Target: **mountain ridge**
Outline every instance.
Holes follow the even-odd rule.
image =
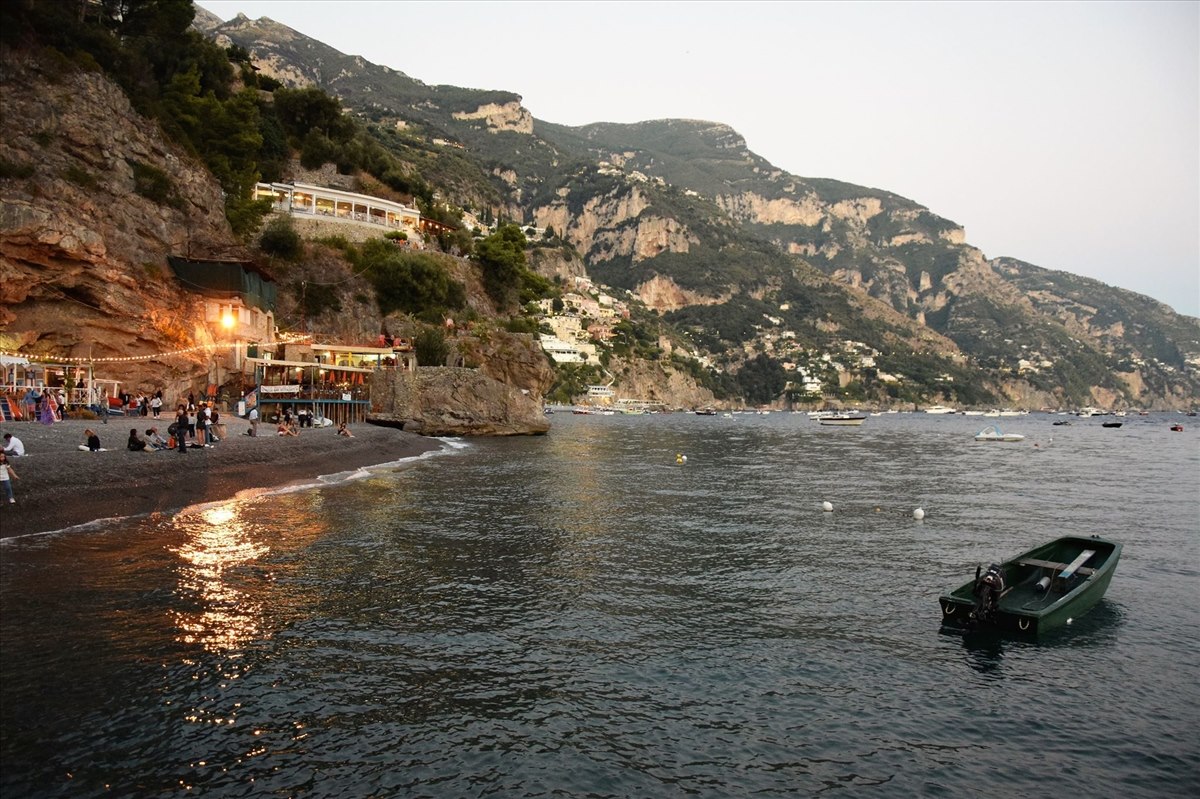
[[[258,164],[269,151],[272,180],[314,181],[418,204],[435,221],[464,226],[455,235],[429,235],[427,245],[450,254],[436,268],[467,288],[466,318],[524,334],[550,326],[529,298],[566,295],[586,276],[626,303],[632,315],[603,334],[598,371],[558,367],[554,396],[580,396],[581,381],[612,382],[623,394],[692,403],[917,405],[950,402],[964,405],[1189,407],[1200,393],[1200,322],[1134,293],[1011,258],[985,258],[956,223],[893,191],[789,174],[753,152],[734,127],[710,120],[664,119],[567,127],[532,117],[515,92],[428,85],[397,70],[345,55],[280,23],[238,17],[226,23],[198,8],[192,26],[219,42],[233,61],[232,85],[222,90],[208,61],[204,79],[248,112],[253,102],[264,122]],[[78,136],[54,119],[21,129],[0,146],[5,209],[36,202],[49,208],[66,183],[123,191],[122,128],[145,124],[119,112],[100,138],[113,142],[100,164],[70,143]],[[353,247],[312,239],[301,262],[281,264],[280,317],[359,337],[376,328],[414,325],[371,306],[375,287],[355,274]],[[138,154],[133,179],[145,197],[158,196],[173,230],[128,250],[110,247],[108,264],[130,260],[119,280],[134,289],[161,249],[193,244],[193,230],[172,216],[185,199],[210,214],[225,201],[227,217],[247,173],[221,173],[221,194],[171,194],[172,159]],[[487,265],[472,253],[471,229],[516,221],[526,231],[528,264],[541,275],[518,307],[515,294],[489,296]],[[60,103],[59,117],[71,117],[70,100],[53,87],[66,62],[88,65],[87,51],[50,49],[38,91]],[[0,240],[29,285],[43,291],[33,272],[40,254],[6,233]],[[322,110],[321,127],[272,129],[298,101]],[[122,204],[93,207],[104,242],[124,242],[134,219],[99,219]],[[243,214],[232,229],[213,234],[213,245],[230,247],[246,227]],[[221,142],[221,153],[253,166],[253,159]],[[31,300],[18,298],[13,306],[26,319]],[[345,289],[303,294],[324,282]],[[20,75],[19,58],[9,60],[6,75]],[[544,376],[522,388],[545,392]],[[275,94],[284,85],[317,90]],[[73,289],[103,295],[104,285]],[[174,327],[171,335],[182,343],[188,332]],[[340,305],[352,313],[319,315]],[[142,110],[156,95],[141,93]],[[222,55],[209,43],[208,60]]]
[[[831,179],[793,176],[748,149],[743,135],[720,121],[668,119],[566,126],[535,118],[527,129],[507,127],[503,119],[526,115],[517,93],[489,95],[455,94],[457,102],[479,102],[473,114],[434,112],[436,92],[423,103],[386,101],[396,93],[379,83],[381,73],[366,67],[320,85],[358,113],[425,125],[459,142],[490,170],[494,189],[508,196],[503,211],[522,214],[539,228],[550,226],[580,252],[590,274],[605,283],[629,290],[652,307],[671,284],[698,300],[682,308],[658,308],[674,321],[708,327],[721,308],[739,317],[743,331],[760,309],[743,300],[757,291],[766,305],[791,306],[805,299],[789,287],[801,265],[812,268],[846,289],[881,302],[898,315],[954,343],[960,356],[977,360],[1001,399],[1040,398],[1050,402],[1139,401],[1135,390],[1157,385],[1164,401],[1190,401],[1200,387],[1200,322],[1112,286],[1059,279],[1046,285],[1054,271],[1012,267],[1016,258],[989,259],[969,243],[962,226],[899,194]],[[261,57],[277,53],[268,37],[244,38],[256,25],[244,20],[236,31],[223,24],[213,29]],[[1105,319],[1137,315],[1153,317],[1129,327],[1158,330],[1132,342],[1115,336]],[[788,324],[820,346],[830,344],[814,320],[793,317]],[[1013,333],[985,346],[978,332],[987,321],[1010,326]],[[1087,285],[1091,302],[1079,302],[1057,290],[1070,284],[1076,295]],[[1132,381],[1118,376],[1117,365],[1147,373]],[[1066,361],[1087,362],[1087,389],[1076,379],[1077,365]],[[728,351],[745,342],[722,338]]]

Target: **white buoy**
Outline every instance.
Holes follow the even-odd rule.
[[[923,520],[925,516],[925,511],[921,508],[916,508],[912,513],[913,518],[916,520]]]
[[[824,512],[833,512],[833,504],[827,501],[822,502],[822,508]]]

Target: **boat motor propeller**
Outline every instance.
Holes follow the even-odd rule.
[[[999,599],[1005,589],[1005,583],[1001,564],[992,563],[984,574],[980,578],[981,566],[977,568],[976,579],[974,589],[976,604],[969,617],[975,623],[992,621],[999,610]]]

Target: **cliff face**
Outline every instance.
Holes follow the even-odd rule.
[[[458,338],[455,342],[460,353],[469,366],[478,367],[481,374],[508,385],[524,391],[537,398],[544,396],[554,382],[555,374],[539,344],[531,336],[491,330],[484,336],[469,336]]]
[[[122,91],[101,75],[8,53],[0,64],[4,98],[5,135],[0,138],[0,156],[7,168],[0,187],[0,336],[6,348],[78,357],[117,357],[135,353],[161,353],[204,344],[208,335],[192,321],[200,317],[193,295],[182,295],[166,261],[169,254],[230,255],[236,244],[225,218],[220,188],[204,167],[165,140],[156,125],[134,112]],[[108,363],[104,375],[141,387],[179,390],[207,362],[203,354],[186,354],[148,362]],[[158,200],[143,195],[158,192]]]
[[[533,134],[533,116],[516,100],[504,104],[490,103],[480,105],[476,110],[456,112],[452,114],[452,119],[467,121],[480,120],[484,121],[489,131],[494,132],[507,131],[524,134]]]
[[[550,426],[544,416],[540,402],[518,389],[495,380],[474,369],[442,367],[423,367],[412,373],[379,372],[371,377],[371,391],[374,408],[367,421],[395,427],[428,436],[492,436],[545,434]]]

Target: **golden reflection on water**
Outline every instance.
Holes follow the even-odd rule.
[[[179,642],[193,645],[198,644],[207,650],[219,654],[238,649],[260,636],[263,626],[263,608],[261,600],[245,588],[247,574],[238,568],[252,563],[270,552],[250,514],[254,506],[250,503],[232,502],[204,509],[196,514],[179,517],[178,521],[187,533],[187,541],[174,551],[182,561],[177,590],[187,604],[194,605],[196,610],[181,610],[174,613]]]

